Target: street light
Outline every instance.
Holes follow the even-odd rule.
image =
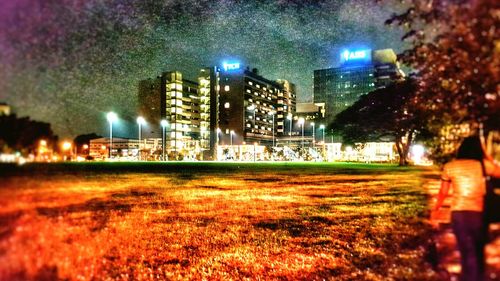
[[[313,122],[311,122],[311,125],[313,129],[312,132],[313,142],[312,140],[312,145],[314,148],[315,142],[315,123]]]
[[[66,161],[68,158],[68,152],[69,150],[71,154],[71,150],[72,146],[71,142],[67,141],[66,141],[62,143],[62,148],[65,153],[64,157]]]
[[[220,141],[220,136],[219,136],[221,132],[221,129],[219,128],[216,129],[217,135],[217,137],[216,144],[219,145],[221,144],[219,143]]]
[[[321,131],[322,129],[323,139],[323,145],[325,142],[325,125],[321,124],[320,127]]]
[[[141,160],[141,133],[142,125],[146,124],[146,123],[145,119],[141,116],[137,117],[138,130],[138,134],[139,146],[138,145],[139,160]]]
[[[270,111],[269,114],[272,115],[272,139],[273,149],[275,146],[275,111]]]
[[[230,133],[230,142],[231,148],[232,150],[233,140],[234,130],[231,130]]]
[[[292,133],[292,124],[293,120],[292,115],[290,112],[287,116],[287,118],[290,122],[288,123],[290,123],[289,134],[289,145],[290,145]]]
[[[165,120],[161,120],[160,125],[161,123],[162,131],[162,160],[165,161],[165,150],[166,142],[165,133],[165,129],[168,125],[168,122]]]
[[[323,141],[323,157],[325,157],[325,144],[326,146],[325,141],[325,126],[326,125],[322,124],[320,126],[321,131],[322,129],[323,139],[322,137]]]
[[[299,124],[301,127],[302,135],[301,144],[302,148],[304,145],[304,123],[305,121],[303,117],[300,117],[298,120]]]
[[[113,139],[112,132],[113,123],[117,121],[118,117],[116,113],[112,112],[108,112],[106,118],[107,116],[107,121],[109,122],[110,132],[109,149],[109,153],[108,157],[111,158],[112,154],[111,152],[113,143]]]
[[[253,145],[253,159],[255,163],[256,161],[256,148],[257,142],[254,142]]]

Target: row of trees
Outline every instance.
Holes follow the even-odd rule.
[[[14,114],[9,115],[0,115],[0,152],[4,152],[8,153],[19,152],[25,155],[35,152],[41,139],[46,140],[47,144],[53,146],[57,143],[58,138],[51,129],[51,124],[32,120],[28,117],[18,117]]]
[[[401,54],[398,59],[414,70],[414,75],[403,82],[397,83],[384,89],[377,90],[363,97],[350,108],[338,115],[331,127],[341,133],[347,141],[362,141],[377,139],[395,141],[400,157],[400,165],[406,165],[409,146],[416,136],[427,143],[437,160],[447,160],[449,152],[442,149],[445,128],[463,126],[474,132],[482,123],[487,131],[500,129],[500,41],[500,31],[497,27],[500,23],[500,8],[495,0],[458,1],[454,0],[412,0],[409,8],[403,13],[393,15],[385,24],[399,26],[407,31],[401,39],[409,42],[412,47]]]

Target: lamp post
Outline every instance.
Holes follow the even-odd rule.
[[[162,131],[162,160],[165,161],[165,148],[166,144],[165,129],[167,125],[168,127],[168,122],[165,120],[161,120],[160,125],[161,123]]]
[[[325,125],[321,124],[320,127],[320,128],[322,131],[322,139],[324,145],[325,142]]]
[[[275,111],[270,111],[269,114],[272,115],[272,143],[274,149],[275,146]]]
[[[326,146],[325,141],[325,126],[326,125],[322,124],[320,126],[321,131],[322,129],[322,133],[323,149],[323,157],[325,153],[325,144]]]
[[[62,143],[62,147],[63,151],[65,151],[64,159],[62,160],[68,161],[66,160],[71,159],[71,158],[72,157],[68,156],[68,151],[69,151],[69,155],[71,155],[71,150],[72,146],[71,142],[67,141],[66,141]]]
[[[315,145],[315,123],[313,122],[311,122],[312,130],[313,128],[312,133],[312,138],[313,136],[312,144],[313,148]]]
[[[291,142],[292,130],[292,121],[293,123],[292,115],[290,112],[287,116],[287,120],[288,119],[290,124],[289,131],[289,146]]]
[[[142,125],[144,125],[146,123],[145,119],[141,116],[140,115],[137,119],[138,129],[138,141],[139,139],[138,152],[139,156],[138,159],[141,160],[141,143]]]
[[[234,130],[231,130],[230,133],[230,142],[231,150],[233,145],[233,140]]]
[[[299,124],[301,127],[302,134],[301,143],[302,148],[304,145],[304,122],[305,122],[304,118],[300,117],[298,120]]]
[[[109,123],[110,131],[109,149],[109,153],[108,157],[111,158],[112,154],[111,152],[112,150],[113,141],[112,130],[113,124],[116,120],[117,122],[118,116],[113,112],[109,112],[106,117],[107,117],[108,123]]]
[[[253,144],[253,154],[254,162],[256,162],[256,147],[257,143],[255,141]]]
[[[215,136],[217,137],[216,142],[217,145],[220,145],[220,138],[221,130],[222,129],[218,128],[216,130],[217,135]]]

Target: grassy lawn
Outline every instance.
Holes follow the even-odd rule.
[[[426,177],[435,176],[433,171],[382,165],[350,164],[248,163],[87,163],[80,164],[27,165],[20,167],[2,166],[0,175],[0,280],[54,280],[58,279],[81,280],[103,279],[120,280],[184,279],[197,280],[239,279],[282,280],[436,280],[436,275],[428,263],[427,249],[432,230],[427,223],[427,197],[422,185]]]

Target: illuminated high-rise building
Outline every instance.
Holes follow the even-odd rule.
[[[259,75],[256,69],[251,70],[243,68],[237,63],[232,64],[225,64],[220,71],[219,117],[219,125],[222,143],[237,145],[245,143],[249,143],[270,144],[275,134],[277,118],[277,110],[279,106],[284,104],[278,104],[278,96],[283,97],[284,91],[282,87],[276,82],[265,78]]]
[[[215,159],[217,145],[236,145],[249,144],[270,145],[277,142],[278,138],[284,134],[287,116],[295,114],[296,106],[296,96],[294,84],[284,80],[273,81],[260,76],[256,69],[243,68],[239,63],[224,63],[221,67],[215,66],[201,69],[195,82],[183,78],[182,74],[177,71],[163,73],[159,78],[144,80],[139,83],[139,113],[154,126],[149,126],[150,130],[145,129],[144,137],[161,137],[161,129],[157,125],[163,118],[169,122],[167,151],[179,151],[193,146],[192,142],[197,142],[197,146],[203,155],[203,159]]]
[[[392,49],[386,49],[382,50],[359,50],[353,51],[345,50],[340,54],[340,67],[317,70],[314,71],[314,103],[325,103],[325,117],[327,123],[331,123],[336,115],[350,106],[358,100],[360,96],[368,93],[378,88],[384,87],[393,82],[404,77],[404,73],[400,70],[396,55]]]
[[[276,112],[276,134],[279,136],[288,136],[287,128],[291,125],[286,123],[290,121],[286,118],[295,114],[297,105],[296,104],[296,94],[295,85],[286,80],[278,79],[277,82],[282,88],[282,91],[278,94]]]
[[[147,120],[148,124],[144,131],[144,137],[160,137],[162,133],[160,126],[160,121],[164,119],[168,121],[167,134],[167,143],[166,148],[170,151],[178,153],[184,149],[189,149],[194,146],[193,141],[200,138],[200,134],[201,118],[200,114],[201,106],[201,99],[198,89],[198,83],[183,78],[182,73],[178,71],[165,72],[158,78],[140,81],[139,86],[139,113]]]

